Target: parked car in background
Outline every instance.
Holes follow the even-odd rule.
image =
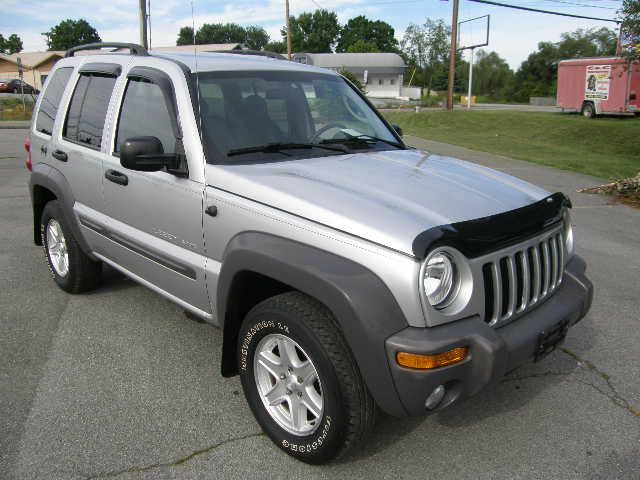
[[[4,80],[0,80],[0,93],[12,93],[16,94],[20,93],[33,94],[38,94],[39,90],[19,79],[8,79]]]

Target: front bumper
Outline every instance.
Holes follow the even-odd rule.
[[[498,380],[510,371],[534,358],[540,333],[551,330],[563,321],[573,325],[583,318],[590,308],[593,296],[593,285],[585,275],[586,265],[580,257],[575,256],[567,266],[561,287],[546,301],[524,316],[500,328],[491,328],[478,316],[431,328],[406,328],[386,340],[386,352],[396,390],[407,413],[412,416],[422,415],[445,408],[461,398],[475,394],[485,386]],[[465,346],[469,348],[469,353],[463,361],[457,364],[432,370],[415,370],[399,366],[396,361],[396,353],[400,351],[422,354],[434,354]],[[446,394],[434,410],[425,409],[425,400],[438,385],[446,386]]]

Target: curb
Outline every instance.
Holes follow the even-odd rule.
[[[0,121],[0,130],[3,129],[28,129],[30,126],[30,122],[28,121],[21,122],[19,121]]]

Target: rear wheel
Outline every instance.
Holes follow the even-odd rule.
[[[243,388],[250,407],[264,431],[282,450],[303,462],[317,464],[332,460],[363,439],[374,424],[376,407],[363,381],[350,351],[330,312],[319,302],[298,292],[289,292],[263,301],[248,313],[241,327],[238,344],[238,358]]]
[[[95,288],[99,282],[102,264],[91,260],[80,248],[71,230],[66,224],[58,202],[54,200],[46,204],[41,217],[41,237],[45,255],[52,277],[59,287],[70,293],[78,293]]]
[[[596,114],[595,108],[593,104],[589,102],[586,102],[583,106],[582,111],[582,115],[587,118],[593,118],[597,115]]]

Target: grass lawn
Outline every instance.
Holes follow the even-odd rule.
[[[384,112],[385,117],[391,122],[399,124],[407,134],[487,152],[605,178],[632,177],[640,172],[640,118],[607,118],[587,119],[575,114],[501,111],[425,111],[420,113],[410,112]]]
[[[25,103],[26,110],[23,106],[22,100],[18,98],[0,98],[0,121],[30,120],[31,118],[33,107],[33,101],[29,99]]]

